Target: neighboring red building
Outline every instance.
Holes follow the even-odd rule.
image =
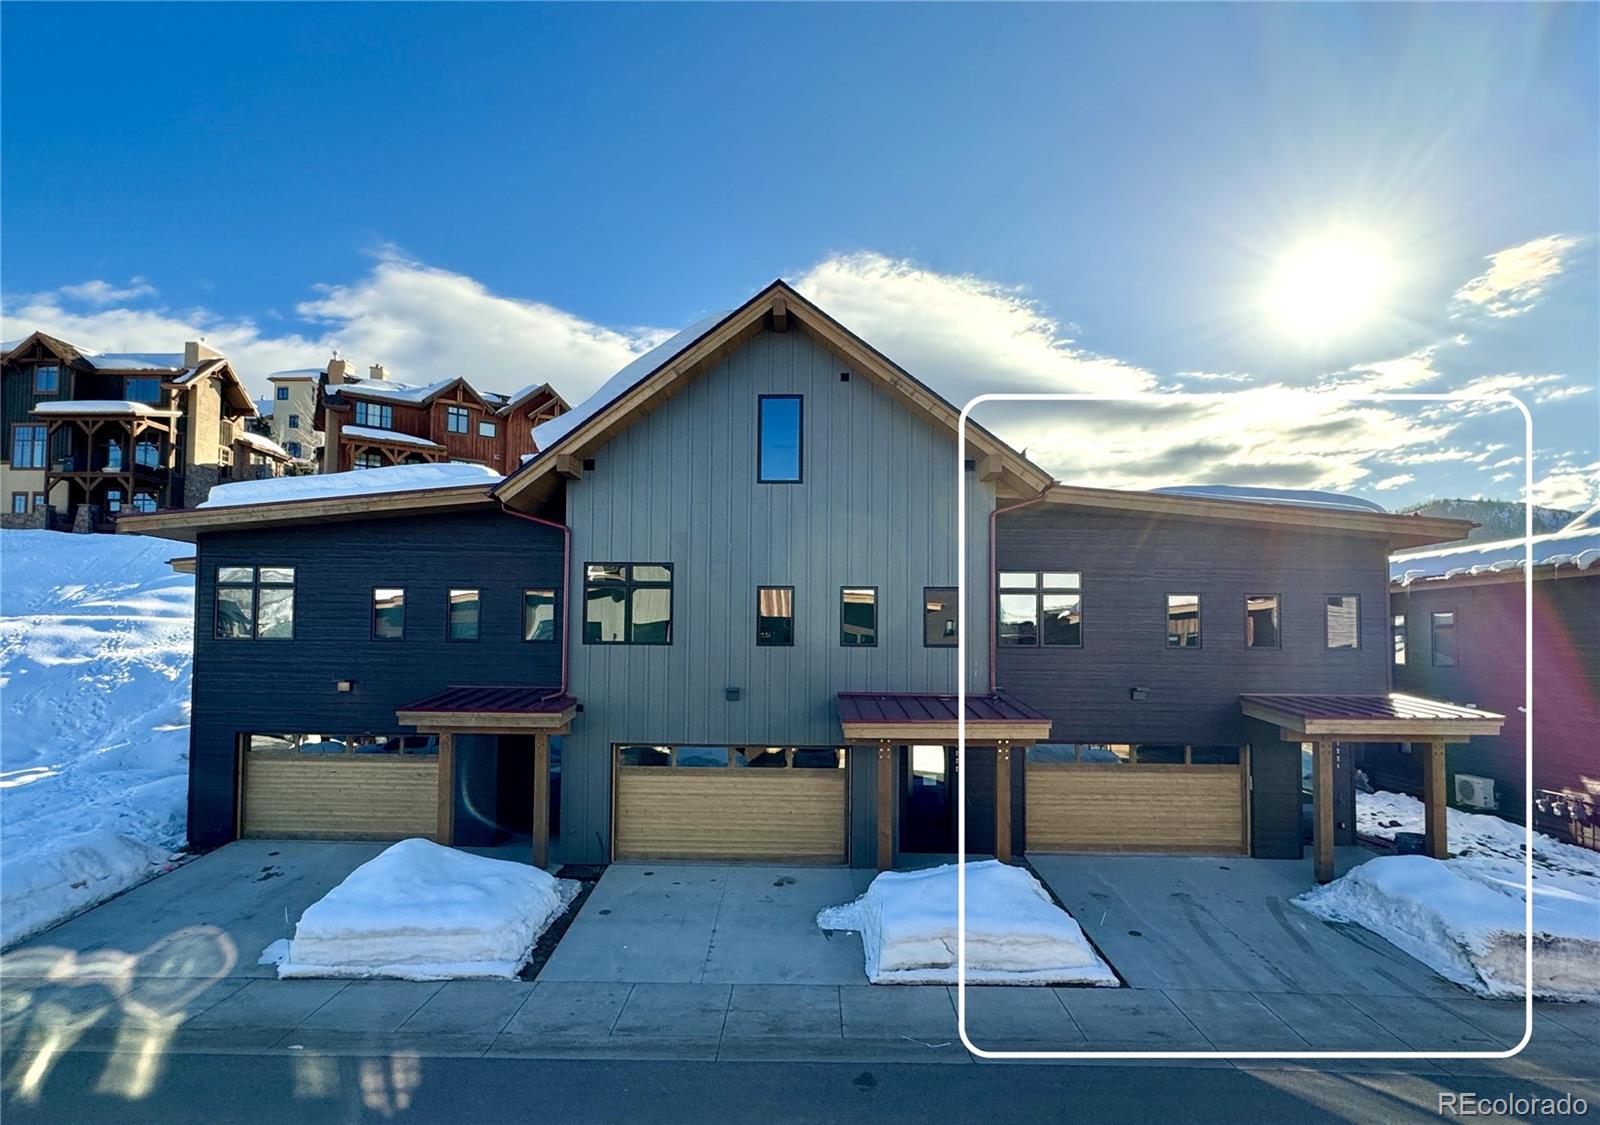
[[[409,463],[460,461],[479,463],[508,474],[537,449],[532,437],[533,427],[568,410],[567,402],[547,384],[535,384],[511,396],[481,393],[461,377],[420,386],[393,381],[381,365],[373,365],[365,379],[354,378],[352,366],[338,357],[329,363],[317,405],[317,427],[324,432],[322,472],[336,472]]]

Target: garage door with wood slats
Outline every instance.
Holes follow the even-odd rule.
[[[1247,849],[1243,778],[1241,765],[1125,765],[1028,763],[1026,781],[1027,850],[1046,852],[1103,851],[1191,852],[1238,854]]]
[[[707,770],[617,766],[616,772],[615,853],[616,860],[664,859],[841,864],[846,861],[847,771],[843,769]]]
[[[246,757],[241,815],[241,835],[253,837],[296,837],[384,840],[434,835],[436,829],[438,762],[433,756],[354,756],[319,758],[309,755],[272,756],[251,752]]]

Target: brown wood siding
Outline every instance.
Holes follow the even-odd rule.
[[[1027,770],[1027,850],[1042,852],[1110,851],[1188,852],[1238,854],[1245,849],[1242,767],[1229,765],[1144,765],[1028,763]]]
[[[430,757],[352,757],[319,759],[308,755],[272,755],[244,754],[245,779],[241,813],[241,835],[248,837],[301,837],[371,839],[400,839],[415,836],[433,837],[436,829],[438,761]]]
[[[616,860],[666,859],[841,864],[846,860],[847,781],[846,770],[716,770],[619,767],[616,772]]]

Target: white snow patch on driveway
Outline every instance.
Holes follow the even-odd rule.
[[[1117,987],[1119,980],[1090,944],[1076,921],[1053,902],[1039,882],[1026,870],[991,860],[967,863],[967,981],[976,984],[1087,984]],[[919,871],[878,874],[864,895],[850,903],[820,911],[816,922],[821,929],[860,932],[865,949],[866,975],[873,984],[955,983],[957,976],[957,865],[947,865]]]
[[[1524,829],[1499,818],[1451,810],[1448,835],[1454,858],[1440,862],[1424,856],[1384,856],[1366,862],[1332,883],[1296,898],[1296,904],[1323,918],[1362,925],[1467,989],[1485,997],[1522,997],[1525,974]],[[1534,833],[1534,961],[1532,985],[1536,998],[1565,1000],[1600,999],[1600,855]],[[1358,794],[1357,823],[1360,834],[1392,838],[1396,831],[1422,831],[1422,803],[1407,795],[1384,793]]]
[[[513,978],[528,959],[540,935],[575,899],[580,885],[520,863],[482,857],[417,838],[400,841],[360,867],[304,912],[279,963],[279,977],[380,977],[419,980]],[[263,955],[264,964],[281,951],[270,948]]]
[[[173,572],[166,561],[178,552],[173,544],[140,536],[0,530],[0,945],[11,945],[166,870],[185,837],[193,578]]]

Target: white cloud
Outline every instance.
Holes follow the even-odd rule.
[[[153,295],[158,291],[142,277],[135,277],[130,279],[126,285],[120,286],[98,279],[61,287],[56,293],[71,300],[98,306],[120,301],[134,300]]]
[[[1530,310],[1544,294],[1548,284],[1562,272],[1570,255],[1580,244],[1579,238],[1563,235],[1549,235],[1487,256],[1490,269],[1465,284],[1455,292],[1456,315],[1475,311],[1499,318],[1518,316]]]
[[[1403,473],[1391,476],[1375,482],[1371,486],[1375,491],[1387,491],[1411,483],[1416,479],[1413,474]]]

